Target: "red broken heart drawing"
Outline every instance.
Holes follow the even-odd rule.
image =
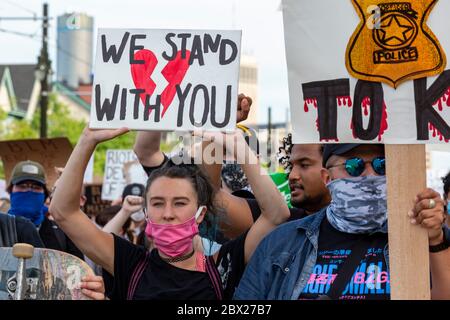
[[[176,93],[176,86],[180,84],[184,78],[190,66],[189,65],[190,51],[186,50],[186,54],[183,59],[181,55],[181,51],[178,51],[175,59],[168,62],[161,72],[161,73],[168,82],[168,83],[161,94],[161,103],[163,106],[161,117],[162,118],[173,100]],[[152,51],[147,49],[143,49],[135,52],[135,60],[143,60],[145,64],[131,64],[131,73],[136,89],[142,89],[146,91],[140,95],[142,103],[145,105],[146,94],[150,96],[155,92],[157,85],[151,78],[154,70],[158,63],[158,59]]]

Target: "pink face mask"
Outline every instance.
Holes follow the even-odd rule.
[[[153,240],[156,247],[165,255],[171,257],[177,257],[191,251],[193,247],[193,237],[199,233],[197,222],[196,221],[205,206],[200,206],[196,212],[195,216],[183,223],[174,225],[166,224],[159,224],[153,223],[149,218],[147,221],[147,225],[145,231],[146,235]]]

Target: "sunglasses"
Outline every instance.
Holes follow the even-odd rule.
[[[331,166],[327,167],[327,169],[334,167],[340,166],[344,165],[345,169],[350,176],[354,177],[358,177],[364,172],[366,163],[371,163],[373,170],[379,175],[385,175],[385,157],[376,157],[370,161],[365,161],[357,156],[353,158],[347,159],[344,163]]]

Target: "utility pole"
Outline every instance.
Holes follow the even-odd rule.
[[[48,53],[48,30],[50,17],[48,15],[48,3],[43,3],[43,17],[38,17],[35,15],[32,17],[0,17],[0,21],[10,21],[33,20],[33,21],[42,20],[42,46],[35,72],[35,76],[39,80],[41,85],[40,104],[40,137],[43,138],[47,137],[47,116],[49,88],[49,76],[51,72],[51,62]],[[28,37],[34,37],[34,35],[18,32],[9,31],[9,32]]]
[[[47,116],[49,88],[49,79],[48,79],[51,68],[51,62],[48,55],[48,27],[49,23],[48,14],[48,4],[44,2],[43,7],[42,32],[42,46],[39,58],[38,59],[38,67],[39,77],[41,85],[40,104],[40,138],[47,138]]]

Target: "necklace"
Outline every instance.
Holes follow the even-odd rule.
[[[160,256],[160,258],[164,261],[168,263],[171,263],[183,261],[188,259],[192,257],[193,256],[195,251],[193,249],[191,252],[185,255],[184,255],[177,257],[169,258],[165,258]]]

